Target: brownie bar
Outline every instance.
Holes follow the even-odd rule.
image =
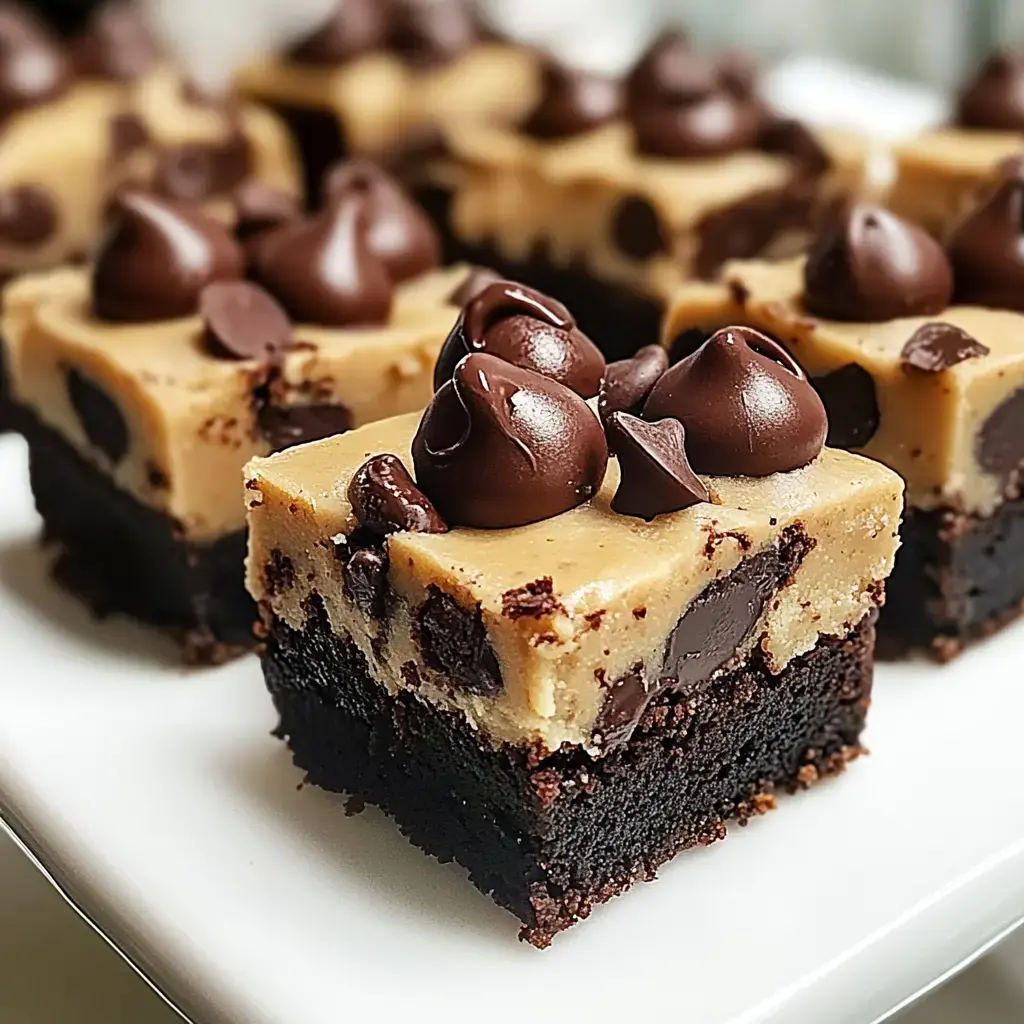
[[[629,741],[598,759],[573,745],[552,754],[509,746],[492,747],[459,716],[421,700],[408,690],[392,695],[376,682],[358,646],[333,632],[319,597],[313,595],[306,628],[300,632],[271,617],[264,661],[267,680],[295,761],[314,783],[384,808],[413,843],[442,861],[454,860],[467,869],[474,884],[523,921],[522,937],[543,949],[557,933],[589,915],[593,907],[628,889],[637,880],[651,880],[660,865],[684,849],[723,838],[730,819],[742,823],[774,806],[775,789],[793,790],[839,770],[862,751],[858,741],[869,702],[875,613],[870,613],[843,638],[822,638],[813,650],[793,660],[779,676],[770,674],[758,650],[703,691],[687,696],[667,688],[652,701]]]
[[[244,528],[206,545],[183,541],[174,520],[142,504],[113,485],[107,476],[85,461],[60,435],[45,426],[27,409],[18,418],[29,445],[31,483],[37,509],[43,520],[46,538],[60,549],[54,571],[62,583],[79,594],[99,617],[118,612],[170,631],[182,641],[188,663],[217,664],[252,646],[256,607],[242,584],[246,539]]]

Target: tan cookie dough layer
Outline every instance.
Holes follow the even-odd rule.
[[[90,315],[87,271],[66,269],[21,278],[4,289],[2,329],[10,351],[9,370],[14,396],[137,500],[174,518],[186,538],[203,542],[244,527],[245,509],[238,496],[244,463],[268,450],[257,429],[251,393],[266,373],[256,362],[217,359],[202,346],[202,325],[198,317],[148,324],[118,325],[97,321]],[[286,357],[281,379],[275,386],[274,405],[344,404],[356,425],[424,407],[432,394],[432,375],[435,358],[458,313],[447,299],[468,271],[451,267],[398,286],[389,323],[377,328],[344,330],[295,325],[295,346]],[[130,442],[127,454],[117,464],[91,443],[69,397],[67,378],[73,368],[115,402],[127,424]]]
[[[525,116],[537,100],[539,85],[536,57],[524,48],[495,44],[481,44],[444,67],[426,70],[411,68],[398,57],[381,51],[336,67],[312,67],[273,58],[243,69],[237,77],[237,88],[241,95],[266,103],[326,111],[335,114],[350,155],[385,155],[430,132],[461,121],[510,122]]]
[[[335,630],[357,642],[376,676],[391,692],[408,686],[409,664],[416,666],[420,697],[463,712],[472,724],[500,742],[542,743],[552,751],[563,742],[588,744],[605,692],[598,679],[614,680],[642,662],[656,672],[665,640],[690,603],[712,579],[777,542],[786,528],[798,523],[815,542],[789,583],[770,601],[754,633],[775,672],[815,645],[820,635],[842,636],[874,606],[893,562],[901,507],[902,482],[879,464],[828,448],[806,468],[766,478],[706,478],[721,504],[703,504],[647,522],[610,511],[619,471],[613,459],[601,492],[588,504],[551,519],[516,529],[493,531],[456,529],[442,536],[400,532],[389,537],[390,582],[399,597],[383,646],[371,643],[382,631],[343,594],[341,567],[332,540],[356,527],[345,491],[354,472],[369,455],[392,451],[411,466],[409,446],[420,417],[412,414],[256,461],[247,467],[250,538],[247,585],[254,596],[295,629],[303,627],[309,594],[320,593]],[[412,614],[433,584],[470,611],[477,604],[503,673],[504,690],[492,698],[451,691],[423,661],[413,638]],[[503,594],[550,576],[558,609],[539,617],[503,615]],[[294,565],[290,589],[267,585],[265,569],[285,555]]]
[[[1024,154],[1024,137],[1017,133],[987,132],[948,127],[934,130],[909,140],[895,147],[897,176],[889,201],[891,208],[902,217],[918,223],[937,237],[943,237],[977,202],[979,198],[996,180],[1001,163],[1012,156]]]
[[[700,243],[698,233],[702,219],[768,191],[787,189],[794,183],[794,164],[785,158],[752,150],[709,159],[661,160],[635,154],[632,131],[626,123],[614,123],[573,139],[548,143],[502,129],[464,126],[447,132],[455,163],[437,168],[436,174],[453,189],[452,225],[460,242],[492,244],[509,260],[525,260],[540,250],[556,265],[583,264],[597,277],[659,299],[680,280],[693,276]],[[840,193],[862,193],[868,186],[870,148],[861,137],[839,131],[822,133],[820,139],[833,162],[832,169],[810,187],[821,199]],[[621,201],[640,196],[654,209],[668,238],[668,252],[643,259],[629,257],[615,244],[613,222]],[[802,230],[777,237],[771,245],[772,254],[792,254],[805,248],[808,234]]]
[[[803,259],[777,264],[741,260],[725,266],[722,284],[686,284],[676,290],[665,321],[663,339],[668,346],[686,328],[743,324],[764,331],[783,343],[814,378],[856,363],[873,378],[879,413],[878,429],[860,452],[891,467],[907,481],[907,504],[924,509],[948,506],[986,516],[1002,501],[1007,481],[981,468],[975,451],[979,431],[995,410],[1024,384],[1024,316],[1010,311],[954,306],[935,316],[906,318],[883,323],[844,323],[814,318],[803,309]],[[936,374],[904,369],[899,358],[904,345],[919,326],[941,321],[959,327],[991,350],[988,355],[967,360]]]

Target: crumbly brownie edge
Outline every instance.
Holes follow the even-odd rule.
[[[245,530],[236,531],[208,544],[194,544],[180,538],[171,519],[115,487],[111,481],[29,411],[19,409],[18,424],[29,444],[30,476],[36,506],[44,524],[44,537],[59,550],[53,571],[61,584],[79,596],[99,618],[117,612],[166,630],[182,644],[184,660],[190,664],[218,664],[253,648],[256,607],[244,588]]]
[[[859,740],[870,699],[875,628],[873,611],[844,638],[827,638],[773,677],[758,652],[694,697],[666,691],[654,699],[630,740],[598,759],[575,746],[554,752],[491,746],[456,715],[423,702],[407,689],[391,697],[376,681],[355,643],[332,632],[320,602],[314,600],[307,626],[301,633],[268,615],[268,637],[263,657],[265,677],[280,717],[279,735],[288,740],[295,762],[313,783],[385,809],[413,843],[442,861],[455,860],[467,869],[474,885],[521,919],[523,938],[543,949],[556,933],[589,916],[594,906],[655,875],[657,868],[680,851],[725,837],[727,821],[745,822],[774,806],[774,791],[802,789],[823,775],[836,773],[861,752]]]

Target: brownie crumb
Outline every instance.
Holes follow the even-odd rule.
[[[293,561],[279,549],[275,548],[271,551],[269,560],[264,569],[265,586],[268,593],[272,598],[295,586],[295,569]]]
[[[554,595],[552,577],[543,577],[518,588],[508,590],[502,596],[502,614],[514,621],[526,617],[540,619],[560,612],[564,614],[565,608]]]

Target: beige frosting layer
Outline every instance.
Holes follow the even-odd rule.
[[[378,680],[392,692],[408,686],[409,662],[417,668],[420,697],[463,712],[472,724],[500,742],[541,742],[551,751],[564,742],[588,744],[605,695],[599,679],[614,680],[638,664],[656,673],[666,638],[689,604],[712,579],[777,542],[786,527],[799,523],[815,543],[790,582],[770,601],[754,635],[775,671],[814,646],[820,635],[843,635],[878,601],[878,582],[890,573],[897,542],[902,486],[897,476],[879,464],[831,449],[803,469],[766,478],[706,478],[720,504],[703,504],[647,522],[613,513],[609,504],[619,479],[613,459],[601,491],[591,502],[554,518],[517,529],[490,531],[456,529],[444,535],[398,533],[389,537],[390,582],[400,598],[378,655],[371,642],[382,630],[345,597],[333,542],[356,526],[345,491],[354,472],[370,454],[393,452],[411,466],[410,443],[420,417],[408,415],[252,462],[246,469],[250,533],[248,585],[253,595],[293,628],[303,627],[309,594],[321,594],[335,630],[357,642]],[[413,639],[412,615],[434,584],[468,610],[477,604],[503,673],[504,690],[493,699],[454,691],[424,663]],[[515,619],[503,614],[503,594],[549,576],[559,607],[550,614]],[[290,589],[268,588],[264,569],[282,554],[293,561],[294,582]]]
[[[269,59],[243,69],[236,79],[240,94],[264,102],[332,112],[336,116],[350,155],[381,155],[423,136],[424,132],[466,120],[508,122],[517,120],[532,108],[540,91],[536,57],[525,48],[496,44],[482,44],[443,67],[425,70],[413,68],[391,53],[375,53],[336,67],[305,66],[280,59]]]
[[[148,324],[116,325],[95,320],[90,313],[88,271],[64,269],[17,279],[4,290],[1,329],[10,350],[9,370],[14,396],[139,501],[176,519],[187,537],[201,542],[244,527],[245,511],[237,493],[246,461],[268,451],[256,428],[251,391],[264,375],[259,363],[214,358],[202,345],[202,325],[198,317]],[[349,408],[355,425],[423,407],[432,395],[432,371],[439,350],[458,313],[447,301],[468,270],[456,267],[426,275],[396,288],[390,321],[380,328],[344,330],[295,325],[295,348],[288,353],[274,401],[277,405],[342,404]],[[90,442],[68,395],[67,372],[74,368],[113,399],[126,420],[130,441],[128,454],[116,465]]]
[[[455,162],[436,171],[454,190],[451,218],[458,238],[471,243],[492,243],[508,259],[524,259],[541,247],[553,263],[566,264],[581,261],[598,277],[658,298],[673,284],[692,275],[699,246],[697,230],[702,218],[765,192],[786,187],[793,179],[793,163],[781,157],[751,150],[716,158],[665,161],[635,154],[631,127],[620,121],[572,139],[548,142],[496,127],[460,126],[446,133]],[[630,258],[614,244],[612,226],[619,203],[628,196],[641,196],[652,205],[670,238],[670,253],[645,259]],[[840,192],[862,193],[867,188],[871,149],[865,139],[848,132],[822,132],[820,140],[832,159],[832,169],[815,184],[823,199]],[[803,231],[776,238],[770,247],[773,254],[796,253],[806,246],[807,236]]]
[[[1024,154],[1024,140],[1019,133],[977,131],[953,127],[945,127],[928,132],[904,142],[895,148],[897,176],[889,201],[891,208],[900,215],[918,223],[938,237],[943,237],[977,202],[979,197],[994,181],[1001,163],[1011,156]]]
[[[907,504],[924,509],[950,505],[985,516],[1001,502],[1007,481],[984,471],[977,461],[975,445],[979,430],[996,408],[1024,384],[1024,316],[1010,311],[954,306],[936,316],[899,319],[883,323],[842,323],[813,317],[803,309],[803,259],[777,264],[742,260],[726,265],[721,284],[689,283],[678,288],[671,299],[662,337],[667,345],[685,328],[744,324],[767,332],[785,345],[813,377],[854,363],[866,369],[874,381],[880,417],[877,431],[861,452],[895,469],[907,482]],[[991,350],[987,356],[969,359],[937,374],[903,369],[899,357],[905,343],[921,325],[940,321],[958,326]]]

